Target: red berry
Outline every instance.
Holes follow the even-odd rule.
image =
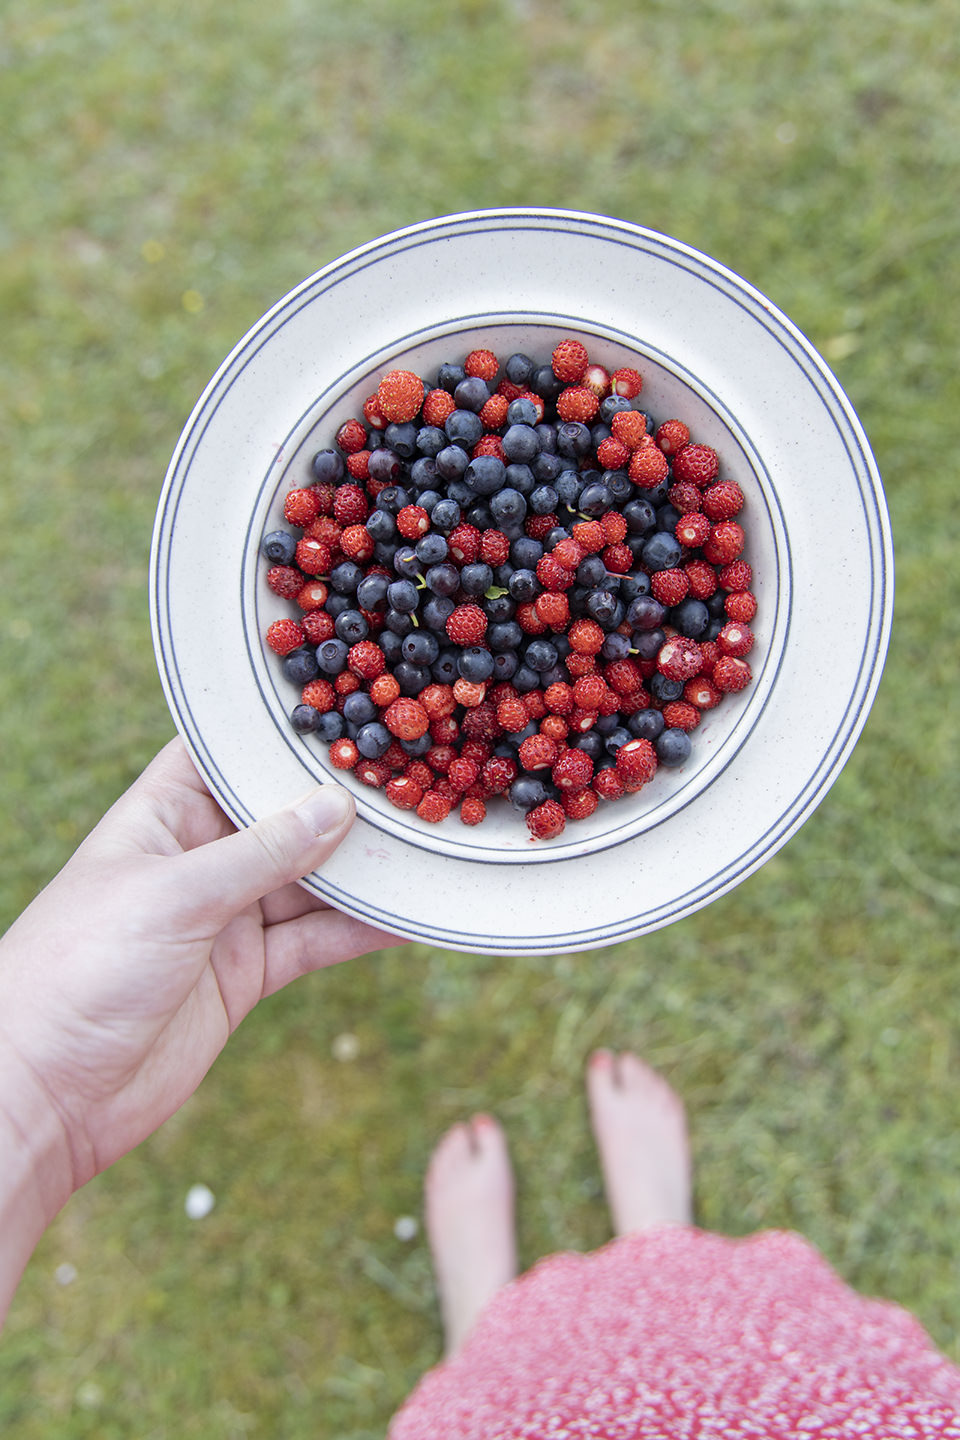
[[[391,777],[391,768],[381,760],[361,758],[353,768],[356,775],[361,782],[373,788],[383,788]]]
[[[682,514],[674,529],[674,533],[680,544],[689,549],[699,548],[708,539],[711,533],[711,524],[706,514],[697,512]]]
[[[669,679],[684,681],[699,673],[702,661],[701,647],[695,640],[681,635],[674,635],[666,640],[657,655],[657,669]]]
[[[475,527],[467,523],[460,523],[450,533],[447,539],[449,556],[452,561],[458,565],[472,564],[477,559],[480,553],[481,539],[481,532]]]
[[[690,594],[695,598],[701,600],[709,599],[717,590],[718,584],[716,572],[712,566],[701,560],[690,560],[684,564],[683,568],[690,584]]]
[[[688,427],[681,421],[673,419],[663,422],[655,432],[655,441],[659,448],[668,456],[675,454],[678,450],[690,442],[690,433]]]
[[[335,441],[340,450],[349,455],[356,453],[365,448],[367,441],[367,433],[365,428],[357,419],[350,419],[339,428],[336,434]]]
[[[564,339],[559,342],[552,354],[552,368],[557,378],[568,384],[575,384],[581,380],[589,363],[589,353],[582,343],[573,339]]]
[[[557,760],[552,768],[551,777],[554,783],[563,791],[571,791],[585,788],[591,781],[594,769],[593,762],[584,750],[568,749]]]
[[[471,682],[461,677],[456,680],[453,687],[453,691],[458,703],[469,709],[480,706],[485,699],[486,687],[484,683]]]
[[[396,523],[397,529],[402,536],[411,541],[417,541],[430,530],[431,521],[428,512],[421,506],[413,504],[402,507],[396,517]]]
[[[591,619],[583,617],[574,621],[568,632],[568,639],[572,650],[587,655],[595,655],[601,650],[606,636],[599,624]]]
[[[642,446],[633,452],[628,469],[629,478],[641,489],[654,489],[666,479],[669,472],[668,463],[663,453],[654,445]]]
[[[757,609],[757,601],[752,592],[745,590],[728,594],[724,602],[725,612],[730,619],[745,623],[749,623],[755,616]]]
[[[752,569],[746,561],[736,560],[721,569],[719,576],[719,583],[722,588],[730,592],[738,592],[750,589],[752,582]]]
[[[464,362],[465,375],[482,378],[488,382],[495,380],[500,368],[498,359],[494,353],[488,349],[475,349],[468,354]]]
[[[303,586],[305,580],[302,573],[296,566],[272,566],[267,572],[266,580],[270,589],[282,598],[291,600],[296,598]]]
[[[517,776],[518,770],[516,762],[511,757],[494,755],[484,765],[481,771],[483,782],[492,793],[502,793],[507,790]]]
[[[480,419],[486,430],[491,432],[499,430],[506,422],[509,403],[505,396],[494,394],[484,404],[479,413]]]
[[[283,511],[285,520],[300,528],[306,528],[320,512],[321,497],[315,487],[290,490],[285,497]]]
[[[427,686],[420,692],[417,698],[432,720],[447,716],[452,716],[456,708],[456,700],[451,686],[445,684],[435,683]]]
[[[352,769],[359,759],[359,752],[353,740],[343,737],[332,742],[329,748],[329,756],[331,764],[337,769]]]
[[[596,456],[603,469],[614,470],[625,468],[628,463],[631,452],[629,446],[612,434],[597,445]]]
[[[455,644],[468,647],[482,645],[487,627],[487,616],[480,606],[472,603],[467,603],[456,607],[447,619],[445,627],[448,638]]]
[[[710,447],[702,444],[688,443],[680,448],[674,455],[672,465],[674,481],[688,481],[702,488],[707,485],[716,477],[719,467],[719,461],[716,451]]]
[[[335,633],[335,626],[334,619],[322,610],[312,610],[302,616],[300,622],[303,629],[306,641],[312,645],[317,646],[334,637]]]
[[[575,820],[588,818],[596,809],[599,803],[597,793],[589,787],[584,789],[573,791],[562,791],[561,796],[561,803],[568,819]]]
[[[592,782],[592,788],[600,798],[608,800],[619,799],[625,792],[624,783],[614,766],[610,766],[597,772]]]
[[[364,524],[346,525],[341,536],[341,549],[346,557],[359,562],[365,562],[372,559],[374,552],[374,542]]]
[[[607,570],[612,574],[625,575],[632,569],[635,562],[632,552],[627,544],[620,543],[607,546],[602,553],[602,557]]]
[[[629,451],[634,451],[647,436],[646,417],[642,412],[634,410],[616,411],[610,422],[612,434],[624,443]]]
[[[702,494],[697,487],[689,482],[680,482],[671,486],[668,490],[668,501],[683,515],[699,512],[702,508]]]
[[[600,521],[606,539],[609,544],[618,544],[624,540],[628,532],[627,522],[623,515],[613,509],[605,513]]]
[[[377,644],[369,640],[363,640],[350,647],[347,656],[347,663],[350,670],[362,679],[374,680],[384,671],[386,663],[384,653]]]
[[[712,682],[702,674],[688,681],[684,688],[684,699],[700,711],[715,708],[722,698],[722,694]]]
[[[559,835],[565,827],[566,816],[562,806],[556,801],[548,799],[527,813],[526,822],[533,839],[542,839],[553,838]]]
[[[572,528],[572,537],[584,554],[595,553],[601,550],[605,545],[607,538],[602,525],[598,520],[588,520],[575,523]]]
[[[748,625],[731,620],[724,625],[717,636],[717,643],[720,650],[723,655],[742,657],[749,653],[754,643],[754,634]]]
[[[597,363],[589,363],[581,378],[581,383],[592,391],[601,400],[610,394],[611,378],[606,368]]]
[[[275,653],[284,656],[300,646],[304,643],[304,632],[300,625],[291,619],[285,618],[272,622],[267,629],[265,638],[268,645]]]
[[[682,569],[671,569],[655,572],[650,579],[650,589],[655,599],[669,608],[680,604],[687,595],[690,587],[689,578]]]
[[[450,393],[443,389],[437,388],[428,392],[424,400],[422,408],[422,416],[425,424],[442,429],[446,421],[456,408],[456,403]]]
[[[335,708],[335,692],[333,687],[328,681],[318,678],[304,686],[301,693],[301,703],[309,705],[316,709],[321,713],[326,713]]]
[[[486,816],[486,807],[482,798],[476,797],[465,797],[460,804],[459,813],[462,823],[472,826],[482,823]]]
[[[453,808],[451,801],[436,789],[431,789],[426,791],[416,807],[416,813],[422,819],[430,823],[438,823],[447,818]]]
[[[563,681],[557,681],[548,686],[544,694],[544,702],[548,710],[552,713],[560,715],[567,715],[572,711],[575,705],[572,688]]]
[[[620,746],[616,753],[616,774],[627,788],[647,783],[656,772],[658,763],[656,753],[653,746],[649,740],[640,738],[631,740]]]
[[[510,542],[508,538],[503,532],[493,529],[487,529],[481,533],[480,557],[485,563],[494,567],[505,563],[509,559],[510,547]]]
[[[379,408],[377,395],[373,394],[367,397],[363,404],[362,411],[366,425],[372,429],[383,430],[386,426],[387,422]]]
[[[544,591],[536,598],[534,605],[537,616],[545,625],[557,631],[563,631],[568,625],[570,616],[569,602],[565,593],[559,592]]]
[[[414,419],[421,409],[424,398],[424,388],[422,380],[411,371],[398,369],[389,372],[381,379],[376,392],[377,406],[384,419],[391,423],[405,423]]]
[[[331,559],[331,554],[328,546],[317,540],[304,537],[297,543],[295,556],[296,564],[303,573],[309,575],[316,575],[324,573],[329,570]]]
[[[714,526],[709,539],[702,547],[702,556],[712,564],[724,566],[728,565],[740,555],[745,542],[745,535],[741,526],[735,521],[722,521]]]
[[[363,523],[368,516],[369,508],[367,497],[362,487],[348,483],[338,487],[334,499],[334,518],[341,527]]]
[[[379,708],[386,709],[400,694],[400,688],[399,684],[393,675],[385,673],[376,677],[370,685],[369,690],[370,697]]]
[[[700,711],[696,705],[687,700],[670,702],[664,706],[662,711],[666,728],[677,728],[687,731],[694,729],[700,723],[701,717]]]
[[[752,673],[748,662],[742,658],[731,656],[721,656],[712,669],[712,680],[717,689],[725,694],[739,691],[747,686],[752,678]]]
[[[576,572],[562,565],[552,552],[542,556],[537,562],[536,571],[537,578],[545,590],[558,592],[569,590],[576,581]]]
[[[585,551],[575,537],[565,537],[556,543],[550,553],[553,559],[567,570],[575,571],[584,557]]]
[[[411,777],[403,775],[389,780],[385,787],[386,796],[393,804],[399,808],[408,810],[416,808],[423,796],[423,788]]]
[[[599,407],[599,402],[595,393],[585,386],[578,385],[569,387],[562,391],[556,402],[557,413],[563,421],[586,423],[593,419]]]
[[[410,697],[400,697],[391,703],[384,712],[382,719],[388,730],[400,740],[416,740],[426,733],[429,727],[429,716],[423,706],[416,700]]]
[[[481,772],[481,767],[474,761],[461,756],[452,761],[447,772],[448,777],[456,792],[461,793],[469,789],[474,784]]]
[[[526,738],[519,747],[518,755],[520,763],[524,770],[531,772],[551,767],[556,759],[558,751],[556,743],[547,736],[539,733]]]
[[[730,519],[741,511],[744,504],[744,496],[740,486],[733,481],[725,480],[709,486],[703,493],[702,502],[703,513],[713,522]]]
[[[613,394],[632,400],[640,394],[643,384],[643,378],[637,370],[630,367],[620,367],[612,372],[611,379],[611,389]]]

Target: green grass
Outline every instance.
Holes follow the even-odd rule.
[[[0,1346],[0,1428],[21,1440],[374,1437],[437,1349],[439,1334],[423,1240],[397,1241],[394,1219],[416,1213],[428,1149],[445,1124],[482,1105],[507,1121],[520,1180],[522,1257],[600,1243],[607,1235],[581,1089],[583,1059],[596,1043],[636,1046],[676,1083],[691,1107],[700,1222],[734,1234],[769,1225],[800,1228],[857,1288],[907,1303],[951,1356],[960,1361],[957,954],[958,662],[956,311],[960,269],[956,199],[960,130],[956,15],[948,1],[698,0],[686,6],[567,0],[238,4],[9,1],[0,20],[0,107],[5,153],[0,189],[0,571],[2,802],[0,921],[6,925],[172,730],[152,661],[145,576],[153,512],[167,461],[195,399],[231,345],[290,286],[348,248],[397,226],[464,208],[537,203],[601,211],[667,232],[731,265],[781,306],[832,362],[865,423],[886,482],[898,556],[898,606],[888,669],[860,746],[822,807],[777,859],[712,908],[642,941],[575,957],[493,960],[411,946],[310,978],[252,1015],[192,1102],[163,1131],[73,1200],[37,1251]],[[210,1183],[219,1203],[205,1222],[187,1222],[182,1199],[194,1180]],[[356,1036],[356,1059],[337,1060],[341,1035]],[[53,1272],[67,1262],[78,1276],[64,1287]]]

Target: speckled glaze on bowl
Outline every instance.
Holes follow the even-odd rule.
[[[892,546],[880,479],[861,428],[834,376],[793,325],[749,285],[715,262],[667,237],[603,217],[560,211],[513,210],[444,217],[382,238],[326,267],[279,302],[235,348],[201,397],[173,457],[158,510],[151,566],[152,619],[159,667],[173,715],[213,793],[236,822],[243,825],[328,777],[352,786],[360,818],[348,841],[308,886],[337,906],[386,928],[451,948],[511,954],[580,950],[619,941],[672,922],[729,890],[784,844],[825,795],[854,746],[876,692],[888,640],[892,605]],[[298,696],[261,640],[268,623],[289,610],[264,584],[259,538],[281,524],[286,489],[308,481],[310,458],[362,404],[384,370],[402,365],[429,378],[442,360],[459,360],[475,345],[547,358],[558,338],[576,335],[601,364],[635,364],[644,375],[643,406],[658,420],[682,417],[746,492],[744,522],[758,600],[752,686],[703,716],[686,766],[660,772],[639,794],[601,807],[551,842],[531,842],[522,820],[506,804],[492,804],[481,827],[427,823],[330,766],[323,742],[294,734],[287,717]]]

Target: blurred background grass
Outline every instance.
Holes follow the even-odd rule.
[[[733,1234],[768,1225],[799,1227],[857,1288],[909,1304],[947,1353],[960,1360],[960,1152],[956,1101],[958,450],[958,30],[951,0],[693,0],[685,6],[577,0],[235,1],[7,1],[0,19],[0,274],[2,877],[0,920],[6,925],[173,730],[154,669],[145,597],[152,516],[169,455],[200,390],[234,342],[288,288],[347,249],[399,225],[466,208],[532,203],[600,211],[667,232],[729,264],[779,304],[826,355],[857,406],[885,477],[898,555],[898,610],[887,674],[860,746],[821,809],[776,860],[712,908],[643,941],[574,957],[501,960],[409,946],[309,978],[250,1017],[195,1098],[162,1132],[73,1199],[34,1257],[0,1348],[0,1428],[23,1439],[374,1437],[439,1346],[423,1233],[400,1241],[395,1220],[419,1214],[422,1169],[436,1135],[475,1106],[491,1107],[508,1122],[519,1176],[522,1258],[607,1237],[580,1083],[585,1056],[596,1043],[635,1047],[663,1069],[691,1105],[700,1222]],[[207,1220],[187,1221],[183,1196],[199,1180],[218,1196]]]

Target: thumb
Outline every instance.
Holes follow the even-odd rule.
[[[353,798],[344,787],[327,783],[294,803],[237,832],[188,851],[177,858],[180,911],[210,922],[218,929],[232,917],[267,894],[305,876],[322,864],[342,842],[356,817]]]

